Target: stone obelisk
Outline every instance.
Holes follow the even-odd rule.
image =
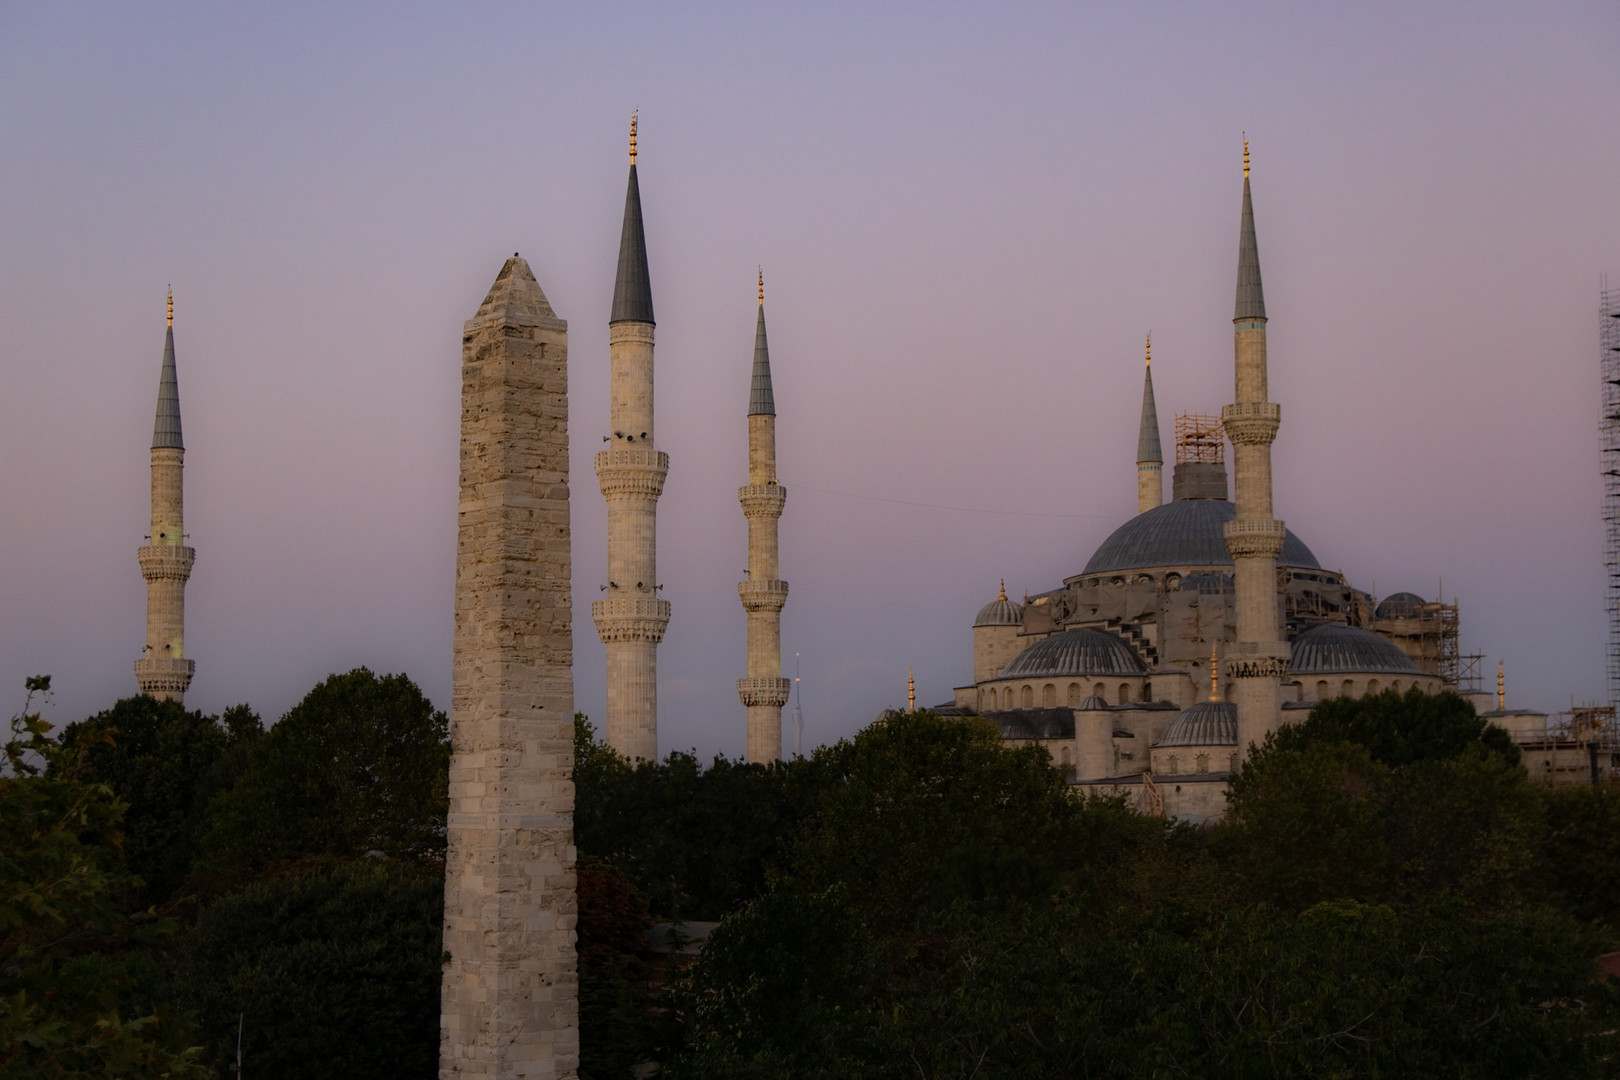
[[[1285,524],[1273,516],[1271,447],[1279,427],[1280,406],[1268,400],[1266,333],[1267,324],[1250,188],[1248,143],[1245,139],[1239,266],[1234,317],[1235,401],[1222,409],[1222,425],[1233,447],[1236,517],[1224,527],[1226,546],[1235,566],[1236,641],[1228,649],[1228,669],[1238,716],[1238,753],[1243,756],[1251,743],[1259,744],[1280,720],[1280,681],[1289,658],[1289,647],[1281,632],[1276,565],[1284,543]]]
[[[578,994],[575,942],[576,906],[573,835],[572,733],[573,723],[566,323],[554,313],[525,260],[511,257],[463,334],[460,466],[444,937],[440,1072],[441,1080],[575,1078],[578,1065]]]
[[[670,604],[660,598],[656,562],[656,507],[668,471],[669,455],[656,449],[654,433],[654,318],[636,165],[636,122],[631,118],[629,175],[614,296],[610,319],[610,448],[597,453],[594,465],[607,506],[608,577],[602,598],[592,604],[593,618],[606,653],[605,742],[630,760],[657,758],[657,651],[670,617]]]
[[[160,700],[182,701],[193,677],[195,664],[184,656],[184,590],[194,562],[194,550],[185,544],[183,520],[183,467],[184,455],[173,331],[173,298],[170,290],[167,305],[167,327],[150,458],[151,480],[151,532],[137,556],[147,587],[146,644],[134,667],[139,691]]]
[[[738,680],[738,694],[746,710],[747,762],[768,763],[781,759],[781,709],[788,699],[791,683],[781,676],[780,614],[788,594],[788,583],[779,579],[778,524],[786,499],[786,488],[778,483],[776,473],[775,412],[765,319],[763,276],[761,271],[748,422],[748,483],[737,492],[748,524],[748,578],[737,586],[747,617],[747,677]]]

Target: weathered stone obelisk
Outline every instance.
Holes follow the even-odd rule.
[[[739,489],[739,498],[748,526],[748,579],[738,583],[739,596],[747,615],[747,677],[738,680],[738,694],[746,710],[747,762],[768,763],[780,760],[782,746],[781,709],[788,699],[791,683],[781,676],[780,614],[788,594],[788,583],[779,579],[778,521],[785,505],[786,489],[778,483],[776,473],[775,414],[764,309],[763,271],[759,278],[759,300],[748,421],[748,484]]]
[[[1280,721],[1280,681],[1290,655],[1281,631],[1276,566],[1285,538],[1285,522],[1273,518],[1271,450],[1280,422],[1280,406],[1268,400],[1265,310],[1250,189],[1248,144],[1245,139],[1239,270],[1234,315],[1235,401],[1222,409],[1222,425],[1233,447],[1236,518],[1225,525],[1225,542],[1235,566],[1236,641],[1228,649],[1228,668],[1238,715],[1238,753],[1243,756],[1251,743],[1259,744]]]
[[[670,604],[659,597],[656,555],[656,507],[668,471],[669,455],[656,449],[654,426],[654,318],[636,165],[636,125],[633,117],[630,135],[630,165],[615,288],[610,317],[610,448],[596,454],[595,468],[607,507],[608,576],[603,598],[592,603],[593,618],[606,653],[605,739],[609,746],[629,759],[657,759],[657,649],[670,619]]]
[[[151,480],[151,532],[137,556],[147,587],[146,647],[134,666],[139,691],[160,700],[182,701],[194,674],[195,661],[184,657],[184,590],[194,562],[194,550],[185,544],[183,520],[183,469],[184,453],[173,332],[173,290],[168,294],[167,327],[150,458]]]
[[[578,996],[575,942],[576,902],[573,843],[571,570],[567,408],[567,333],[524,260],[515,255],[504,265],[475,316],[464,324],[463,377],[444,940],[447,956],[442,983],[440,1077],[489,1080],[573,1078],[578,1067]]]

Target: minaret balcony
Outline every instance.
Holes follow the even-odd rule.
[[[748,612],[763,611],[780,611],[785,605],[789,589],[787,581],[772,579],[744,580],[738,584],[738,592],[743,606]]]
[[[745,517],[749,518],[762,517],[778,518],[782,515],[786,497],[786,488],[779,484],[764,484],[760,485],[746,485],[738,489],[738,495]]]
[[[155,544],[149,544],[138,548],[138,558],[143,577],[147,581],[171,580],[184,582],[188,579],[194,563],[194,549],[186,546]]]
[[[670,602],[655,598],[624,596],[595,601],[592,605],[592,614],[601,642],[630,641],[661,642],[672,612]]]
[[[1275,560],[1282,551],[1286,530],[1284,522],[1273,519],[1256,520],[1239,518],[1224,524],[1224,536],[1227,550],[1234,560],[1248,558],[1270,558]]]
[[[750,677],[737,680],[738,693],[742,704],[747,707],[764,706],[779,708],[785,705],[790,695],[792,682],[785,678],[760,678]]]
[[[603,495],[608,498],[625,495],[659,498],[668,472],[669,461],[667,453],[650,448],[626,447],[600,451],[595,456],[595,468]]]
[[[138,686],[143,693],[154,695],[161,693],[183,694],[188,688],[194,674],[195,663],[192,659],[158,656],[144,656],[135,661],[134,668]]]
[[[1274,441],[1280,422],[1280,405],[1272,402],[1244,402],[1225,405],[1222,410],[1222,426],[1226,435],[1234,445],[1270,444]]]

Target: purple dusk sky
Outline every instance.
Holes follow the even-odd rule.
[[[908,665],[927,705],[971,678],[969,623],[1003,576],[1013,594],[1055,587],[1133,510],[1143,333],[1153,330],[1156,388],[1167,445],[1175,411],[1214,412],[1231,397],[1231,317],[1239,225],[1241,133],[1253,139],[1255,203],[1270,322],[1271,394],[1284,411],[1276,452],[1276,511],[1321,559],[1365,590],[1443,592],[1461,603],[1463,650],[1506,662],[1509,703],[1553,711],[1606,695],[1596,322],[1600,272],[1620,273],[1620,8],[1612,3],[1014,4],[7,5],[0,9],[0,457],[5,461],[0,686],[20,705],[25,674],[54,676],[53,720],[73,721],[134,692],[146,597],[134,556],[147,528],[148,450],[171,282],[186,443],[186,523],[198,556],[187,594],[187,652],[198,664],[188,703],[212,712],[244,699],[274,720],[330,671],[407,671],[441,707],[449,705],[461,332],[507,255],[521,250],[570,331],[577,708],[601,719],[604,657],[588,613],[605,573],[605,510],[590,463],[607,425],[607,322],[624,189],[627,115],[639,107],[641,179],[657,314],[658,436],[673,463],[660,509],[660,571],[674,614],[660,657],[660,747],[742,753],[744,621],[735,586],[747,561],[741,511],[756,264],[765,266],[781,452],[785,667],[802,653],[807,746],[849,734],[904,696]]]

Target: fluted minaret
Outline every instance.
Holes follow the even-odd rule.
[[[1249,181],[1249,150],[1245,139],[1240,249],[1234,320],[1235,398],[1222,412],[1223,428],[1233,447],[1236,518],[1225,526],[1226,546],[1235,563],[1236,642],[1228,650],[1229,677],[1238,713],[1238,745],[1240,755],[1278,725],[1280,714],[1280,682],[1288,657],[1288,644],[1282,640],[1276,572],[1285,534],[1284,522],[1273,518],[1271,449],[1280,421],[1280,407],[1268,400],[1265,309]]]
[[[610,319],[610,448],[596,454],[596,471],[607,506],[608,577],[604,598],[592,604],[593,617],[606,651],[606,743],[630,760],[657,758],[657,707],[656,652],[670,618],[670,605],[660,598],[656,566],[656,506],[667,474],[668,456],[654,447],[654,317],[636,166],[636,119],[631,117],[630,166],[615,289]]]
[[[769,763],[781,758],[781,709],[788,699],[791,683],[781,676],[780,614],[788,593],[788,583],[779,579],[778,522],[785,504],[786,489],[777,482],[776,469],[775,414],[764,310],[763,276],[761,272],[748,421],[748,482],[738,493],[748,527],[748,579],[738,584],[739,597],[747,614],[747,677],[738,680],[738,694],[747,711],[747,760],[751,763]]]
[[[151,529],[147,544],[139,548],[138,559],[147,587],[146,643],[142,655],[134,664],[139,691],[161,700],[182,701],[194,673],[195,663],[184,656],[184,590],[194,562],[194,550],[185,544],[183,521],[183,445],[173,330],[173,290],[168,295],[167,326],[151,451]]]
[[[1151,334],[1149,334],[1145,345],[1146,363],[1137,459],[1138,499],[1138,512],[1143,513],[1162,504],[1162,477],[1163,457],[1151,375]]]

